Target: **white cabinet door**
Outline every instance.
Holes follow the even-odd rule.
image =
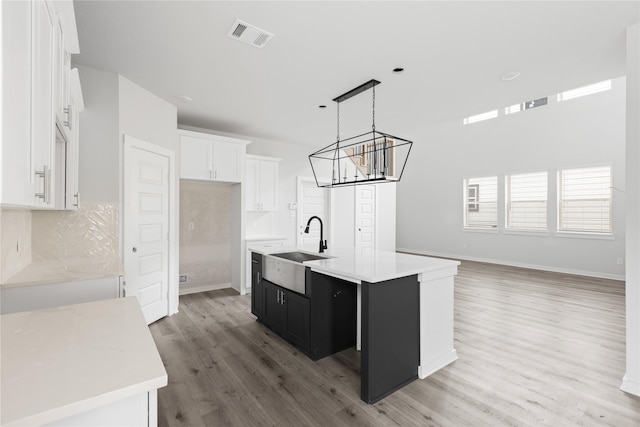
[[[189,179],[210,180],[213,176],[211,161],[212,153],[212,146],[210,140],[188,136],[180,136],[180,178]]]
[[[31,114],[32,136],[31,143],[33,156],[32,165],[35,183],[35,194],[34,205],[41,208],[52,207],[54,202],[52,181],[53,173],[53,162],[52,157],[55,144],[54,99],[54,34],[56,21],[53,9],[47,1],[32,2],[33,11],[32,32],[32,63],[31,74],[32,78],[31,107]]]
[[[77,210],[79,203],[79,155],[80,145],[79,136],[80,114],[84,109],[84,105],[78,70],[75,67],[70,73],[69,118],[68,126],[69,130],[69,140],[67,144],[66,177],[66,184],[65,193],[66,197],[65,208],[72,210]]]
[[[245,210],[252,211],[277,211],[278,197],[278,177],[279,163],[280,159],[258,156],[247,155],[245,163],[246,170],[245,177]]]
[[[260,161],[258,160],[247,158],[245,162],[245,210],[252,211],[259,210],[259,170]]]
[[[0,155],[0,204],[4,206],[13,206],[30,207],[34,202],[34,180],[31,154],[31,76],[29,72],[31,64],[31,42],[32,4],[28,2],[2,1],[0,5],[1,11],[2,42],[1,49],[2,61],[0,61],[1,70],[0,92],[2,92],[2,103],[0,125],[1,134]]]
[[[241,152],[239,144],[221,141],[213,141],[213,179],[218,181],[233,182],[241,182]]]
[[[273,161],[261,161],[260,163],[258,179],[259,180],[260,196],[260,210],[265,211],[277,211],[278,195],[278,163]]]

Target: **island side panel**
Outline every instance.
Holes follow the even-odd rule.
[[[417,276],[414,275],[375,283],[362,282],[361,289],[362,307],[361,399],[370,404],[376,402],[416,379],[418,371],[420,345],[419,322],[419,286]]]
[[[457,360],[457,353],[454,347],[454,277],[457,272],[457,265],[448,268],[419,275],[420,287],[420,360],[418,374],[419,378],[423,379],[456,360]]]

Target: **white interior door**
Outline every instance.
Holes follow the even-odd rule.
[[[367,256],[372,254],[375,244],[375,201],[376,189],[375,185],[360,185],[355,187],[355,245],[356,253]]]
[[[329,235],[329,200],[326,188],[319,188],[313,178],[304,178],[298,177],[298,192],[297,201],[298,205],[297,214],[298,229],[297,242],[297,247],[307,246],[310,248],[315,248],[319,246],[320,236],[320,225],[316,219],[311,223],[309,233],[304,233],[309,218],[315,215],[321,218],[323,223],[323,236],[326,241]]]
[[[124,165],[124,244],[125,289],[126,296],[137,296],[147,323],[151,323],[167,315],[169,310],[168,303],[169,275],[170,173],[172,163],[172,152],[129,136],[125,136]]]

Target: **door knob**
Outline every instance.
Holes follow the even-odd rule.
[[[134,247],[132,248],[132,252],[135,252],[133,253],[137,252],[137,248],[135,247]]]

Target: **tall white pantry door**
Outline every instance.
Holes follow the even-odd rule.
[[[148,324],[168,315],[169,264],[170,174],[173,153],[150,143],[125,135],[124,164],[124,244],[125,289],[126,296],[136,295]]]
[[[375,201],[376,191],[375,185],[360,185],[355,187],[355,243],[356,253],[360,255],[367,256],[371,255],[375,247],[375,217],[376,205]]]

